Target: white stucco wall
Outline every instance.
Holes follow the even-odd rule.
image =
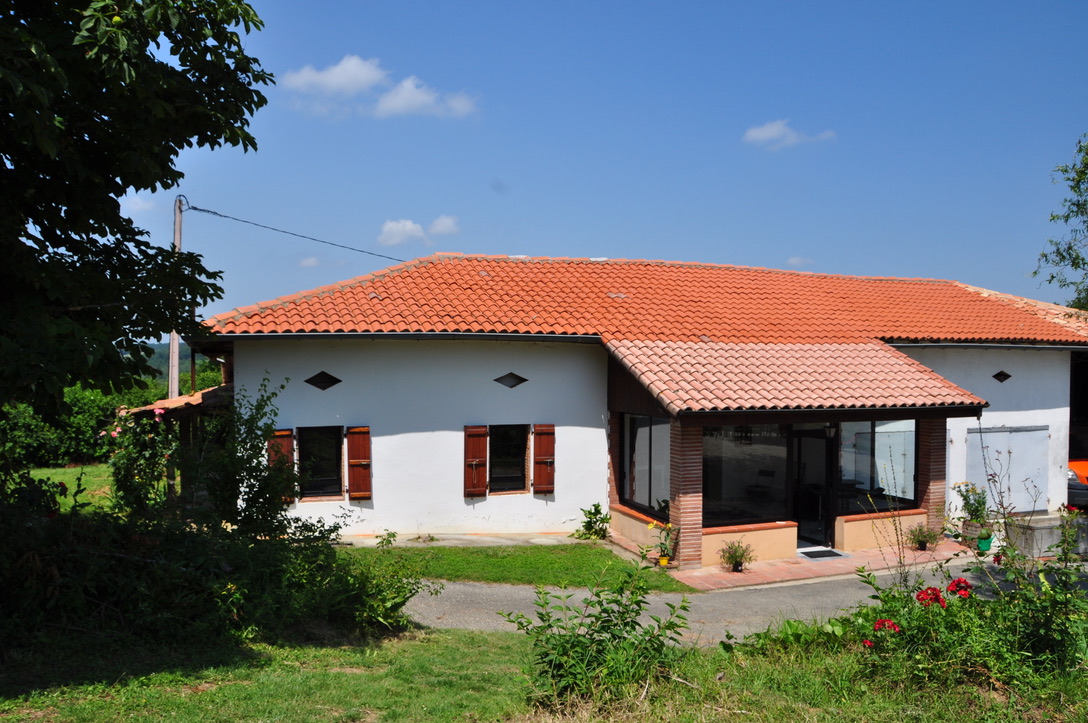
[[[569,532],[580,527],[583,507],[607,502],[606,352],[593,344],[480,341],[349,340],[237,340],[235,344],[235,386],[255,391],[265,376],[274,384],[290,379],[277,401],[280,429],[313,426],[371,426],[373,499],[361,502],[338,498],[293,504],[294,513],[316,517],[348,513],[345,534],[377,534],[389,528],[403,537],[434,533]],[[555,424],[555,494],[509,493],[473,499],[463,497],[465,425]],[[323,370],[344,381],[324,392],[302,381]],[[511,371],[530,380],[512,390],[492,380]]]
[[[1045,438],[1046,452],[1036,460],[1016,459],[1017,468],[1032,467],[1039,469],[1041,479],[1025,487],[1022,479],[1010,479],[1008,483],[1022,488],[1014,493],[1021,499],[1034,499],[1036,509],[1056,510],[1066,499],[1066,473],[1069,433],[1070,355],[1068,351],[1027,348],[913,347],[908,345],[899,349],[954,383],[989,402],[980,420],[973,418],[949,419],[947,423],[948,444],[947,467],[949,514],[958,514],[960,500],[950,486],[963,481],[982,483],[985,479],[970,479],[968,472],[968,444],[979,445],[979,433],[969,434],[968,429],[1006,428],[1036,431],[1016,433],[1007,438],[1032,439],[1033,449]],[[988,446],[987,459],[999,469],[1008,466],[1007,450],[997,450],[997,434],[982,432],[983,443]],[[1002,384],[992,377],[1001,370],[1012,376]],[[1027,503],[1021,503],[1016,511],[1026,512]],[[1038,431],[1037,427],[1046,427],[1046,432]],[[1032,453],[1022,448],[1021,455]]]

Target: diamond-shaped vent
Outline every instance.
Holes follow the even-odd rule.
[[[1003,370],[993,375],[993,378],[999,382],[999,383],[1003,383],[1009,379],[1013,376]]]
[[[528,381],[529,380],[515,373],[511,372],[494,379],[494,381],[512,389]]]
[[[323,391],[328,389],[340,383],[342,380],[324,371],[322,371],[305,380],[305,383],[309,384]]]

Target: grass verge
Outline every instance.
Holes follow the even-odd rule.
[[[464,630],[409,634],[367,644],[342,640],[327,645],[164,648],[112,641],[71,641],[23,656],[0,675],[0,717],[6,720],[147,721],[166,719],[213,721],[444,721],[506,718],[527,711],[520,667],[529,642],[516,634],[479,634]]]
[[[618,577],[620,569],[629,564],[603,544],[569,544],[565,545],[531,546],[394,548],[390,552],[417,563],[422,567],[422,577],[452,581],[469,581],[557,587],[588,587],[596,583],[603,570],[606,584]],[[646,574],[645,579],[651,591],[693,593],[694,589],[655,569]],[[355,548],[351,553],[363,556],[374,555],[378,552],[371,548]]]
[[[788,650],[769,655],[743,652],[725,654],[716,649],[694,651],[674,678],[647,691],[646,697],[601,710],[577,703],[552,712],[528,707],[523,671],[530,654],[528,638],[520,634],[435,630],[370,643],[331,638],[320,645],[150,647],[142,643],[67,638],[32,651],[11,651],[0,671],[0,719],[15,721],[199,720],[204,721],[456,721],[473,720],[626,722],[740,720],[756,723],[783,721],[955,722],[970,721],[1079,721],[1088,718],[1088,701],[1079,693],[1083,680],[1064,679],[1023,691],[991,686],[916,686],[872,675],[859,651]]]

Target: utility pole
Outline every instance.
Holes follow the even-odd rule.
[[[179,396],[179,337],[176,331],[171,331],[169,338],[168,361],[168,398],[175,398]],[[180,253],[181,249],[182,219],[182,207],[183,195],[178,195],[175,200],[174,213],[173,246],[175,253]]]

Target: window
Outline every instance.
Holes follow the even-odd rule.
[[[788,519],[787,431],[778,425],[739,425],[722,427],[706,427],[703,431],[703,526],[708,527]]]
[[[492,425],[492,426],[465,426],[465,468],[464,497],[481,497],[491,493],[528,491],[530,483],[535,494],[554,493],[554,425]]]
[[[297,430],[298,469],[301,479],[301,497],[332,496],[342,494],[342,479],[341,475],[342,455],[341,441],[343,432],[341,427],[328,426],[324,427],[302,427]]]
[[[837,512],[841,514],[882,511],[913,505],[916,493],[915,478],[915,423],[912,419],[875,422],[854,422],[841,424],[840,462],[843,504]]]
[[[269,461],[282,460],[294,467],[297,457],[297,467],[300,477],[300,497],[340,497],[344,492],[343,480],[346,476],[348,498],[352,500],[369,500],[372,496],[370,427],[350,427],[345,430],[337,425],[276,430],[268,444]],[[343,473],[345,462],[343,454],[346,440],[346,475]]]
[[[660,516],[667,516],[670,493],[670,454],[671,424],[669,419],[637,415],[624,415],[623,421],[624,453],[624,482],[621,488],[621,499],[627,504],[643,508]]]

